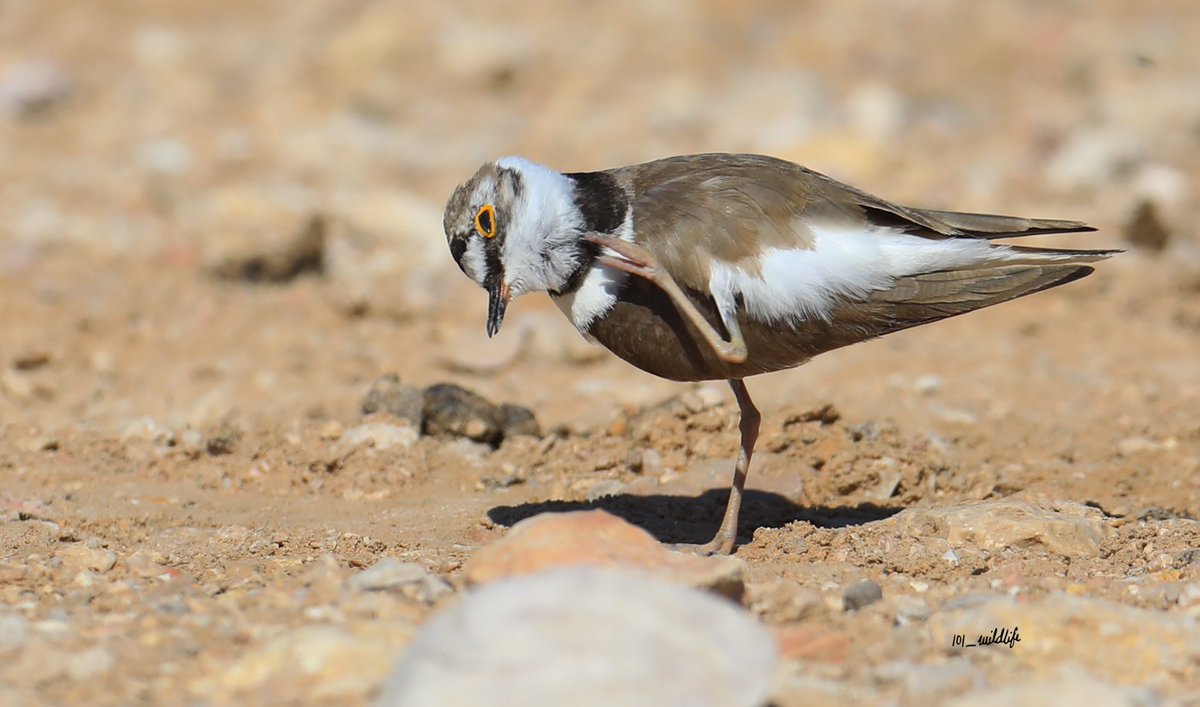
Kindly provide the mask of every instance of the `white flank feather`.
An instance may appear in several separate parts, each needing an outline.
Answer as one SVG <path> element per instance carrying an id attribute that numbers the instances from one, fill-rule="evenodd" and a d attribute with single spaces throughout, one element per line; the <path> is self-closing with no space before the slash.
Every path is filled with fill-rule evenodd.
<path id="1" fill-rule="evenodd" d="M 709 286 L 717 302 L 741 296 L 746 312 L 756 320 L 770 323 L 816 317 L 828 319 L 839 298 L 864 296 L 873 291 L 888 289 L 901 277 L 931 272 L 973 267 L 988 263 L 1039 260 L 1071 260 L 1070 256 L 1053 254 L 1033 255 L 982 240 L 959 238 L 935 240 L 896 232 L 889 229 L 841 230 L 809 226 L 815 241 L 812 249 L 767 249 L 758 257 L 758 273 L 753 274 L 733 264 L 714 262 Z"/>

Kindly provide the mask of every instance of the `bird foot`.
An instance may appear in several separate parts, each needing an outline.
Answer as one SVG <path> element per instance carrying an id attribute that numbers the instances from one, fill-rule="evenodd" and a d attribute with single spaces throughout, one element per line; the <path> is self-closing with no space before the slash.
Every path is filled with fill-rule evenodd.
<path id="1" fill-rule="evenodd" d="M 732 555 L 734 547 L 734 537 L 719 534 L 710 541 L 703 544 L 677 543 L 670 546 L 674 551 L 703 557 Z"/>

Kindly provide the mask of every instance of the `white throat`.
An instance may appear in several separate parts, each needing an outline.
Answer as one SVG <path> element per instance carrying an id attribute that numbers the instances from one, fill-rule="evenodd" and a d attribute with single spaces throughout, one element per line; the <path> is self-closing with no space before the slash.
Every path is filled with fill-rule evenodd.
<path id="1" fill-rule="evenodd" d="M 580 249 L 579 237 L 584 227 L 583 219 L 575 202 L 574 182 L 563 174 L 523 158 L 510 156 L 495 161 L 498 167 L 515 171 L 521 178 L 520 190 L 513 197 L 504 246 L 505 279 L 514 297 L 526 293 L 557 290 L 564 286 L 577 266 Z"/>

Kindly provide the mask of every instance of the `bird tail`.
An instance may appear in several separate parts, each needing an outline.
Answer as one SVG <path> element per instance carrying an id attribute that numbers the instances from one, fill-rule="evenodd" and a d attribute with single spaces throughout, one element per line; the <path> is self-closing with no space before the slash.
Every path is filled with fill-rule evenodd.
<path id="1" fill-rule="evenodd" d="M 924 209 L 915 210 L 924 217 L 948 226 L 964 235 L 977 238 L 992 239 L 1062 233 L 1085 232 L 1096 231 L 1094 227 L 1079 221 L 1051 219 L 1038 219 L 989 214 L 943 211 Z"/>
<path id="2" fill-rule="evenodd" d="M 1109 258 L 1120 250 L 1080 250 L 1010 246 L 992 246 L 997 251 L 1004 251 L 1004 257 L 984 260 L 965 267 L 916 274 L 897 278 L 890 289 L 872 292 L 869 302 L 888 311 L 886 333 L 966 313 L 1039 292 L 1083 278 L 1095 271 L 1089 263 Z"/>

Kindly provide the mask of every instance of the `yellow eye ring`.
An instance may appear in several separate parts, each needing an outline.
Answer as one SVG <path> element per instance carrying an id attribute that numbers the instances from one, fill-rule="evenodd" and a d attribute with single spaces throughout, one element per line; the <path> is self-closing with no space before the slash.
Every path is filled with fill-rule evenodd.
<path id="1" fill-rule="evenodd" d="M 496 234 L 496 226 L 495 211 L 493 205 L 487 204 L 480 208 L 475 217 L 474 224 L 476 231 L 482 236 L 486 238 L 493 238 Z"/>

